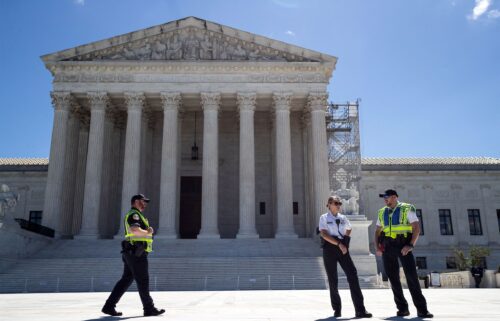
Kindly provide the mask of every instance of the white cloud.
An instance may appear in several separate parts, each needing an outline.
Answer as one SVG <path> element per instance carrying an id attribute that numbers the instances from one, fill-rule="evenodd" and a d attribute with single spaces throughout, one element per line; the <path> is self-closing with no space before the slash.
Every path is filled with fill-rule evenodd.
<path id="1" fill-rule="evenodd" d="M 85 5 L 85 0 L 75 0 L 74 2 L 79 5 L 83 5 L 81 6 Z"/>
<path id="2" fill-rule="evenodd" d="M 492 0 L 475 0 L 476 5 L 475 6 L 473 9 L 472 14 L 467 17 L 472 20 L 476 20 L 485 13 L 486 13 L 488 9 L 491 4 Z"/>
<path id="3" fill-rule="evenodd" d="M 289 30 L 288 29 L 285 33 L 290 36 L 295 37 L 296 35 L 293 31 Z"/>
<path id="4" fill-rule="evenodd" d="M 493 19 L 495 19 L 500 18 L 500 10 L 495 9 L 490 11 L 487 14 L 488 18 Z"/>

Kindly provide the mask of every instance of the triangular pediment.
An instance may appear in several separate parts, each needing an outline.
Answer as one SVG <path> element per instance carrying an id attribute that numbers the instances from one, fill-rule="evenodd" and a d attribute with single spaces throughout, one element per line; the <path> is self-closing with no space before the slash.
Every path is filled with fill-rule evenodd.
<path id="1" fill-rule="evenodd" d="M 161 25 L 118 36 L 50 54 L 42 56 L 44 63 L 50 63 L 61 61 L 193 61 L 199 60 L 204 61 L 273 61 L 296 62 L 330 62 L 335 64 L 335 57 L 267 38 L 193 17 L 189 17 Z"/>

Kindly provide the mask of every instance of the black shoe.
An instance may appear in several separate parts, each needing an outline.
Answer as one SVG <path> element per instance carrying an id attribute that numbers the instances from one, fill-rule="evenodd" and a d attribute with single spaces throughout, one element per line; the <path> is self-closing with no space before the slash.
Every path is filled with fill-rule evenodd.
<path id="1" fill-rule="evenodd" d="M 428 311 L 424 311 L 426 312 L 419 312 L 417 313 L 418 317 L 423 318 L 433 318 L 433 314 L 432 314 Z"/>
<path id="2" fill-rule="evenodd" d="M 334 317 L 336 318 L 340 318 L 341 316 L 341 311 L 339 310 L 335 310 L 334 313 Z"/>
<path id="3" fill-rule="evenodd" d="M 365 310 L 366 311 L 360 312 L 356 312 L 355 317 L 358 318 L 371 318 L 372 316 L 372 314 L 370 313 Z"/>
<path id="4" fill-rule="evenodd" d="M 107 314 L 111 316 L 122 316 L 122 312 L 120 312 L 116 311 L 114 307 L 104 306 L 101 311 L 102 313 Z"/>
<path id="5" fill-rule="evenodd" d="M 146 310 L 144 312 L 144 316 L 157 316 L 162 314 L 165 313 L 165 310 L 163 309 L 158 310 L 157 308 L 153 307 L 152 309 Z"/>
<path id="6" fill-rule="evenodd" d="M 411 315 L 409 314 L 411 313 L 407 310 L 398 310 L 397 312 L 397 316 L 402 317 Z"/>

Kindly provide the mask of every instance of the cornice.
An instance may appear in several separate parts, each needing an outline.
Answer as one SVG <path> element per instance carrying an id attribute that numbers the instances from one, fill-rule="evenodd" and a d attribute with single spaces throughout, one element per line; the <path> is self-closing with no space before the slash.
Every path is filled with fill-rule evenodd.
<path id="1" fill-rule="evenodd" d="M 283 73 L 322 74 L 327 80 L 331 77 L 333 66 L 331 63 L 319 62 L 251 62 L 245 61 L 235 62 L 229 61 L 213 62 L 191 61 L 193 62 L 173 61 L 167 63 L 163 62 L 149 61 L 108 61 L 104 62 L 96 61 L 59 61 L 61 62 L 47 63 L 47 67 L 54 77 L 63 73 L 81 76 L 77 78 L 84 81 L 86 76 L 91 80 L 97 79 L 90 76 L 104 73 L 111 74 L 187 74 L 228 74 L 251 73 L 263 73 L 274 74 Z M 103 81 L 106 78 L 101 77 Z M 56 77 L 55 81 L 59 81 Z"/>

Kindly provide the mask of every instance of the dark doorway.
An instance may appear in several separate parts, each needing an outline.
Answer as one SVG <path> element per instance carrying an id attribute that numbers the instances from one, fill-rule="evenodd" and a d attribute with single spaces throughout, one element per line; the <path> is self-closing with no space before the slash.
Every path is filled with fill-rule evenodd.
<path id="1" fill-rule="evenodd" d="M 197 177 L 185 176 L 181 177 L 180 198 L 180 210 L 179 233 L 181 239 L 196 239 L 201 227 L 201 208 L 202 186 L 202 177 L 197 176 Z"/>

